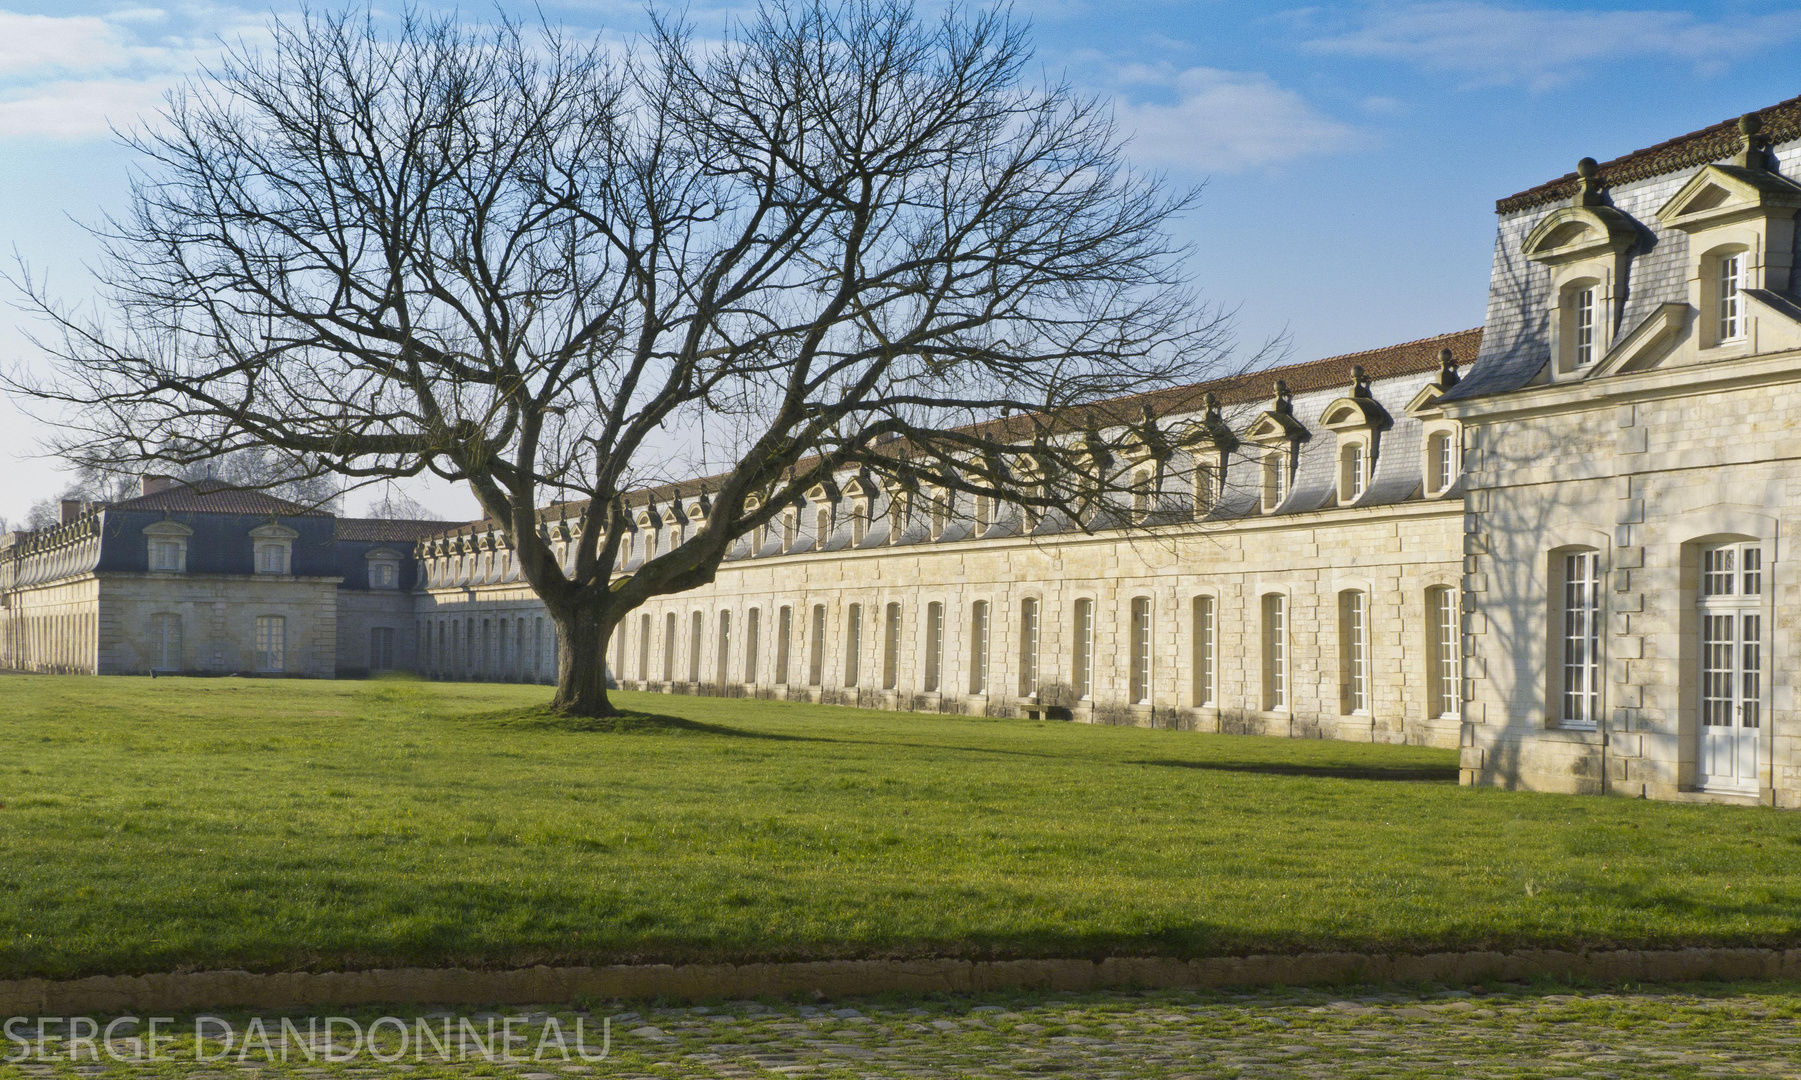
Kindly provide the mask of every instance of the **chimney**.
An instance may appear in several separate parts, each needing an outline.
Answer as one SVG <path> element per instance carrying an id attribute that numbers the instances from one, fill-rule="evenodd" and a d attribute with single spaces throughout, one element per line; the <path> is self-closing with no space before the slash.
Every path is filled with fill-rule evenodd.
<path id="1" fill-rule="evenodd" d="M 74 499 L 61 499 L 60 504 L 60 523 L 66 525 L 78 519 L 82 514 L 86 505 L 82 500 Z"/>
<path id="2" fill-rule="evenodd" d="M 174 480 L 170 476 L 158 474 L 144 474 L 141 479 L 141 495 L 146 496 L 159 493 L 168 490 L 173 486 Z"/>

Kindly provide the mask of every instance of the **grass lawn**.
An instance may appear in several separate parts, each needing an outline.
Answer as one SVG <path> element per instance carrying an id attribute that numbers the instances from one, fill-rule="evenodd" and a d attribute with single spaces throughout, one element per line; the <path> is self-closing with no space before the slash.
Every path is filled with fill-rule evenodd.
<path id="1" fill-rule="evenodd" d="M 1276 950 L 1801 943 L 1801 814 L 1466 789 L 1456 786 L 1452 751 L 878 712 L 798 704 L 621 694 L 624 705 L 683 717 L 617 731 L 577 730 L 534 712 L 544 688 L 492 685 L 5 676 L 0 693 L 0 978 L 233 967 L 257 970 L 945 954 L 974 956 L 1239 953 Z"/>

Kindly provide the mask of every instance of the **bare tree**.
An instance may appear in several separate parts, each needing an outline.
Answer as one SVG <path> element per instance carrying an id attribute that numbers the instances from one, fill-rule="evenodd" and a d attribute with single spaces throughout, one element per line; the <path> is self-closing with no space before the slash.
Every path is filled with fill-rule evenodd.
<path id="1" fill-rule="evenodd" d="M 583 716 L 610 713 L 602 656 L 615 625 L 644 600 L 709 583 L 734 542 L 846 469 L 865 469 L 880 482 L 1013 500 L 1091 528 L 1118 474 L 1097 431 L 1138 419 L 1091 405 L 1213 374 L 1229 346 L 1223 319 L 1193 299 L 1164 225 L 1192 200 L 1126 168 L 1107 109 L 1061 85 L 1029 82 L 1026 32 L 997 12 L 922 17 L 904 0 L 774 0 L 712 43 L 667 18 L 626 51 L 509 25 L 476 30 L 411 14 L 388 36 L 366 14 L 276 22 L 268 52 L 240 51 L 169 99 L 165 125 L 130 138 L 145 160 L 129 213 L 105 224 L 105 319 L 81 319 L 21 273 L 21 286 L 57 325 L 58 377 L 28 390 L 76 414 L 56 449 L 78 460 L 159 462 L 264 445 L 359 482 L 431 473 L 465 483 L 517 550 L 519 566 L 563 635 L 555 706 Z M 685 542 L 625 575 L 615 572 L 628 494 L 693 468 L 692 443 L 704 427 L 707 459 L 731 463 L 713 482 L 710 514 Z M 557 496 L 576 502 L 575 545 L 560 560 L 538 508 Z"/>

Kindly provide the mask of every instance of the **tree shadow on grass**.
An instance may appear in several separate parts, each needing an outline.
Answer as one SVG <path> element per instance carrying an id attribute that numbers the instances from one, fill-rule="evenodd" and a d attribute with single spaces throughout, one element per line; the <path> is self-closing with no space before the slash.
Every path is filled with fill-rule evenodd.
<path id="1" fill-rule="evenodd" d="M 1285 776 L 1384 781 L 1441 782 L 1456 783 L 1459 778 L 1459 767 L 1455 764 L 1443 766 L 1400 766 L 1316 765 L 1287 763 L 1230 761 L 1139 760 L 1130 764 L 1215 771 L 1250 773 Z"/>
<path id="2" fill-rule="evenodd" d="M 546 707 L 470 714 L 465 718 L 514 731 L 533 731 L 575 733 L 654 735 L 659 734 L 694 734 L 789 742 L 810 742 L 833 741 L 811 737 L 743 729 L 668 715 L 625 711 L 611 717 L 580 717 L 564 715 Z"/>

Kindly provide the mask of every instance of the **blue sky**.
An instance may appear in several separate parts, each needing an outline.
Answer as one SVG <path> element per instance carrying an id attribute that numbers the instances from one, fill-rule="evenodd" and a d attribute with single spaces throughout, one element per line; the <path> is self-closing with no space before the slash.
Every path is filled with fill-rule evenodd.
<path id="1" fill-rule="evenodd" d="M 1226 0 L 1020 0 L 1015 15 L 1030 19 L 1044 69 L 1113 101 L 1136 162 L 1183 184 L 1206 182 L 1200 207 L 1179 223 L 1180 236 L 1194 245 L 1193 276 L 1208 298 L 1236 310 L 1241 338 L 1249 347 L 1286 333 L 1297 361 L 1478 325 L 1482 319 L 1496 198 L 1567 172 L 1583 154 L 1605 159 L 1800 93 L 1801 7 L 1764 0 L 1712 3 L 1546 3 L 1457 0 L 1296 4 Z M 161 93 L 217 51 L 220 37 L 255 39 L 276 4 L 0 1 L 0 233 L 67 298 L 85 295 L 83 260 L 93 249 L 78 224 L 123 205 L 128 157 L 107 130 L 157 106 Z M 14 520 L 64 483 L 53 462 L 35 456 L 42 428 L 0 401 L 0 515 Z M 499 6 L 527 17 L 536 6 L 554 21 L 627 38 L 644 24 L 644 5 L 622 0 L 545 0 Z M 32 350 L 11 310 L 0 318 L 0 361 L 32 363 Z M 469 515 L 473 500 L 443 487 L 412 492 L 447 517 Z M 697 0 L 687 10 L 702 33 L 717 31 L 740 7 Z M 461 4 L 465 18 L 489 18 L 494 5 Z"/>

